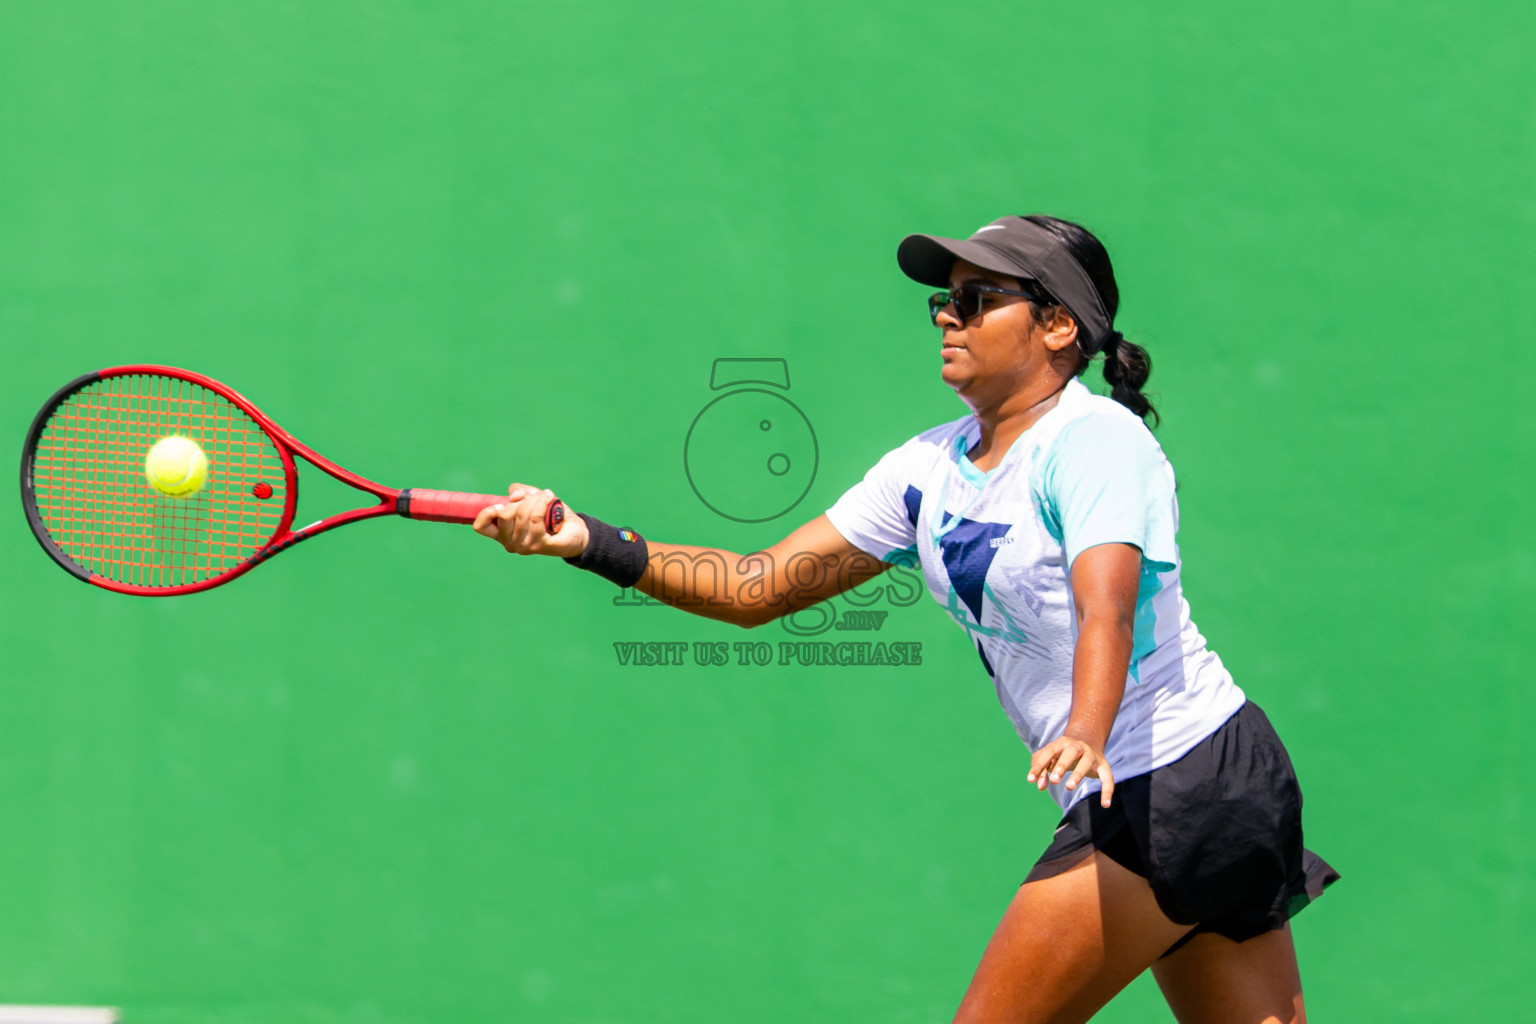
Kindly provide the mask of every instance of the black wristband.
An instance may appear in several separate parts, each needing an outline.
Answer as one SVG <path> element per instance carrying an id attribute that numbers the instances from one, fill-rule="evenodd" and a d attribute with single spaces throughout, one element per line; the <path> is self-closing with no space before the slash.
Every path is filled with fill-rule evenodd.
<path id="1" fill-rule="evenodd" d="M 632 587 L 645 572 L 648 562 L 648 545 L 636 531 L 614 527 L 583 512 L 576 512 L 587 526 L 589 538 L 586 548 L 581 555 L 563 559 L 569 564 L 595 573 L 624 588 Z"/>

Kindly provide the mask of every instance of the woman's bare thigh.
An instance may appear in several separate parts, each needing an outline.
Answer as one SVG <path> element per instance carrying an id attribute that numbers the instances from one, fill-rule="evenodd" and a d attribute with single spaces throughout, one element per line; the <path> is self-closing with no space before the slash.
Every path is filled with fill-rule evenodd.
<path id="1" fill-rule="evenodd" d="M 993 935 L 955 1017 L 956 1024 L 998 1024 L 1028 1021 L 1032 1024 L 1076 1024 L 1088 1019 L 1190 929 L 1171 921 L 1159 910 L 1147 881 L 1095 851 L 1079 865 L 1057 876 L 1021 885 Z"/>
<path id="2" fill-rule="evenodd" d="M 1212 933 L 1199 934 L 1170 956 L 1153 964 L 1153 974 L 1180 1024 L 1306 1024 L 1301 984 L 1289 926 L 1239 943 Z"/>

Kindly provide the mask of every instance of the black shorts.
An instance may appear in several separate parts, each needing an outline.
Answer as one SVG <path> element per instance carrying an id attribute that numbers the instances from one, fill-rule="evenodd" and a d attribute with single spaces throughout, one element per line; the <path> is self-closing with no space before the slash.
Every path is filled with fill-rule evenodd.
<path id="1" fill-rule="evenodd" d="M 1196 926 L 1164 955 L 1201 932 L 1214 932 L 1239 942 L 1281 927 L 1340 876 L 1329 865 L 1303 846 L 1301 792 L 1288 755 L 1264 713 L 1250 700 L 1219 728 L 1176 762 L 1115 784 L 1111 808 L 1102 808 L 1097 792 L 1082 799 L 1064 816 L 1054 838 L 1028 875 L 1026 882 L 1052 877 L 1078 865 L 1096 848 L 1124 867 L 1148 879 L 1160 909 L 1174 922 Z"/>

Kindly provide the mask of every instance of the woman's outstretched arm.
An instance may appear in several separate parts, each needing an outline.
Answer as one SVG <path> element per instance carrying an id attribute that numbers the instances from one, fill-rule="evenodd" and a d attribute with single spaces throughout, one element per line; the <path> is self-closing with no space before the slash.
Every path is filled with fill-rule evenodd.
<path id="1" fill-rule="evenodd" d="M 844 592 L 885 571 L 889 565 L 852 546 L 823 514 L 804 524 L 770 547 L 744 554 L 719 549 L 646 540 L 648 555 L 646 570 L 633 587 L 640 592 L 685 611 L 746 628 L 761 625 Z M 545 532 L 543 513 L 555 495 L 550 491 L 513 483 L 505 503 L 485 509 L 474 522 L 475 531 L 500 543 L 510 553 L 576 557 L 584 551 L 589 538 L 585 522 L 570 509 L 563 528 L 554 536 Z"/>

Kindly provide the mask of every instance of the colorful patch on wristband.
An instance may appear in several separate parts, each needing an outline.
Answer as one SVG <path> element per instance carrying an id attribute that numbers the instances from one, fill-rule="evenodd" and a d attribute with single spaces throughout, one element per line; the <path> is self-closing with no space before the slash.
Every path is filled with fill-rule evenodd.
<path id="1" fill-rule="evenodd" d="M 620 540 L 632 543 L 638 540 L 638 536 L 635 532 L 621 527 L 618 531 L 618 536 Z"/>

